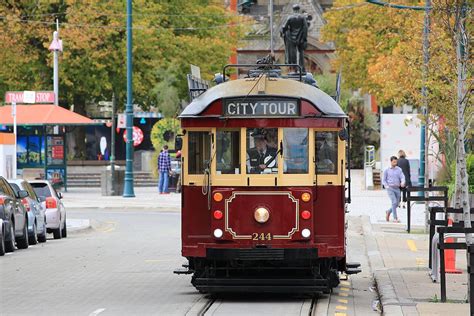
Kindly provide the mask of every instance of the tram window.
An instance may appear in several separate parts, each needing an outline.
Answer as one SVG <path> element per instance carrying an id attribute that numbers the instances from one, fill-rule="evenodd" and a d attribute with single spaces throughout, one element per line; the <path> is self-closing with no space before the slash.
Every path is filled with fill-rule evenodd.
<path id="1" fill-rule="evenodd" d="M 205 169 L 206 169 L 210 159 L 210 150 L 211 145 L 209 132 L 189 132 L 188 137 L 188 161 L 189 159 L 188 168 L 188 174 L 204 174 Z"/>
<path id="2" fill-rule="evenodd" d="M 216 151 L 217 174 L 240 174 L 240 131 L 228 131 L 218 130 L 217 133 L 217 153 Z"/>
<path id="3" fill-rule="evenodd" d="M 278 128 L 257 128 L 255 129 L 247 129 L 246 138 L 247 136 L 247 159 L 246 163 L 247 169 L 247 173 L 252 174 L 278 174 L 278 156 L 277 152 L 278 142 Z"/>
<path id="4" fill-rule="evenodd" d="M 338 157 L 337 144 L 337 132 L 315 132 L 316 160 L 316 167 L 317 173 L 322 174 L 337 174 L 337 161 Z"/>
<path id="5" fill-rule="evenodd" d="M 283 170 L 285 174 L 304 174 L 308 173 L 308 129 L 304 128 L 284 128 L 283 131 L 283 145 L 284 161 Z"/>

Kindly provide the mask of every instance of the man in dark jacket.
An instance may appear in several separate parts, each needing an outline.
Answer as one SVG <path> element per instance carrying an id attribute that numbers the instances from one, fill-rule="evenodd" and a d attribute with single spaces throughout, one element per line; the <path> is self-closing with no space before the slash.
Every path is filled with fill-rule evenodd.
<path id="1" fill-rule="evenodd" d="M 398 154 L 399 158 L 397 163 L 398 167 L 400 167 L 401 168 L 406 180 L 406 184 L 404 188 L 402 188 L 402 207 L 405 208 L 405 204 L 407 200 L 407 193 L 406 189 L 407 187 L 411 187 L 412 185 L 410 177 L 410 166 L 409 162 L 406 158 L 406 154 L 403 150 L 399 150 Z"/>

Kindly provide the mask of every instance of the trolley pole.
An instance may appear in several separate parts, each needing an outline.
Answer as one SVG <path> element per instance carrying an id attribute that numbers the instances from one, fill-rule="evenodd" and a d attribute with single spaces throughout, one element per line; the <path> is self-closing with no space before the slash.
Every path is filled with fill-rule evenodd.
<path id="1" fill-rule="evenodd" d="M 273 57 L 274 53 L 274 48 L 273 29 L 273 0 L 270 0 L 269 3 L 269 19 L 270 37 L 270 46 L 271 54 Z"/>
<path id="2" fill-rule="evenodd" d="M 127 0 L 127 71 L 127 90 L 126 119 L 126 131 L 127 135 L 126 148 L 126 166 L 124 184 L 124 190 L 123 197 L 135 197 L 133 179 L 133 98 L 132 75 L 132 0 Z"/>

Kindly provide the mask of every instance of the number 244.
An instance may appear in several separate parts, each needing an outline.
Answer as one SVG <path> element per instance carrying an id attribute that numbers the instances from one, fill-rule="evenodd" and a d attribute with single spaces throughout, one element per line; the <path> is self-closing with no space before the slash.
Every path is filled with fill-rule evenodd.
<path id="1" fill-rule="evenodd" d="M 272 240 L 272 237 L 270 233 L 252 233 L 252 240 L 258 241 L 259 240 Z"/>

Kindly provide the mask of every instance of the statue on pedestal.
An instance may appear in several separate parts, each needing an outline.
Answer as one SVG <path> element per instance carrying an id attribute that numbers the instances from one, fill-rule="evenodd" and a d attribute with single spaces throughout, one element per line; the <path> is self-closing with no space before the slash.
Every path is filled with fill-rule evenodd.
<path id="1" fill-rule="evenodd" d="M 288 18 L 281 30 L 280 33 L 284 40 L 285 46 L 285 63 L 290 64 L 299 64 L 301 67 L 303 72 L 305 72 L 304 63 L 304 51 L 307 47 L 307 42 L 308 24 L 306 15 L 300 13 L 300 6 L 296 3 L 293 7 L 293 14 L 290 16 Z"/>

